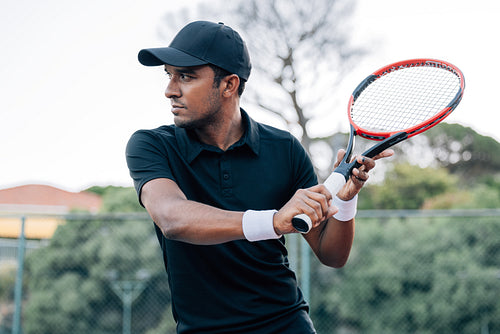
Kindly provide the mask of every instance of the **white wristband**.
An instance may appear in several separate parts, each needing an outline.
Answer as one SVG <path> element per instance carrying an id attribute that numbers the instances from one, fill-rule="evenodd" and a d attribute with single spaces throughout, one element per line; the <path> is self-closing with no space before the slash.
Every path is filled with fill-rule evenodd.
<path id="1" fill-rule="evenodd" d="M 341 221 L 348 221 L 354 218 L 356 214 L 357 210 L 357 203 L 358 195 L 356 195 L 350 200 L 346 201 L 339 199 L 336 195 L 333 199 L 333 205 L 337 207 L 339 210 L 333 217 L 338 220 Z"/>
<path id="2" fill-rule="evenodd" d="M 274 230 L 273 219 L 274 215 L 278 210 L 268 210 L 260 211 L 248 210 L 243 214 L 242 224 L 243 232 L 246 239 L 252 242 L 257 241 L 271 239 L 277 239 L 281 237 L 281 235 L 277 235 Z"/>

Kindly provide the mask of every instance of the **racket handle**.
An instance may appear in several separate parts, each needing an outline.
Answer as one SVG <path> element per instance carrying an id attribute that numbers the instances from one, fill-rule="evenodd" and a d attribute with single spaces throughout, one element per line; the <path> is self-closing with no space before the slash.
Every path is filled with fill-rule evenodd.
<path id="1" fill-rule="evenodd" d="M 333 172 L 326 180 L 323 184 L 334 197 L 338 192 L 344 185 L 346 183 L 346 179 L 344 175 L 337 172 Z M 308 233 L 312 226 L 312 222 L 308 215 L 300 214 L 295 216 L 292 220 L 292 224 L 294 228 L 298 231 L 302 233 Z"/>

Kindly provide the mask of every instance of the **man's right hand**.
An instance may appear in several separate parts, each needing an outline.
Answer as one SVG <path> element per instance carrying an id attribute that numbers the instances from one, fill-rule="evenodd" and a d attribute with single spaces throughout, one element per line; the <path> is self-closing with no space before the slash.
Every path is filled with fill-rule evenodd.
<path id="1" fill-rule="evenodd" d="M 320 184 L 306 189 L 299 189 L 294 195 L 274 216 L 274 227 L 277 234 L 297 233 L 298 232 L 292 225 L 292 219 L 299 214 L 305 214 L 311 218 L 313 229 L 318 226 L 324 221 L 330 218 L 338 211 L 336 207 L 331 205 L 332 201 L 332 195 L 324 185 Z"/>

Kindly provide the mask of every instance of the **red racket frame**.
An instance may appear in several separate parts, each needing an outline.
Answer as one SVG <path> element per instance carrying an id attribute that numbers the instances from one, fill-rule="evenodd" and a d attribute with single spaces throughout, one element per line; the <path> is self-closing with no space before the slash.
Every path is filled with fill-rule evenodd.
<path id="1" fill-rule="evenodd" d="M 354 127 L 356 134 L 364 138 L 372 140 L 380 141 L 400 132 L 407 132 L 408 138 L 418 134 L 432 127 L 440 122 L 450 114 L 460 102 L 464 92 L 465 84 L 463 73 L 454 65 L 448 62 L 440 60 L 421 58 L 401 61 L 385 66 L 374 72 L 363 81 L 354 91 L 350 98 L 348 105 L 348 116 L 350 124 Z M 356 124 L 351 117 L 351 110 L 356 99 L 366 87 L 374 81 L 391 72 L 405 68 L 420 67 L 438 67 L 449 71 L 456 75 L 460 81 L 460 88 L 453 100 L 442 110 L 431 118 L 421 123 L 406 129 L 392 132 L 377 132 L 364 129 Z"/>

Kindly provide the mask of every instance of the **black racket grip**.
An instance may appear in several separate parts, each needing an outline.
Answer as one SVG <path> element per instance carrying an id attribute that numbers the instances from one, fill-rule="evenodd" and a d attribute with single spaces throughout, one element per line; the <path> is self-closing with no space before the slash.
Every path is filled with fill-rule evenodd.
<path id="1" fill-rule="evenodd" d="M 299 214 L 299 216 L 292 218 L 292 224 L 295 229 L 301 233 L 307 233 L 311 229 L 312 225 L 309 221 L 308 217 L 301 217 Z"/>

